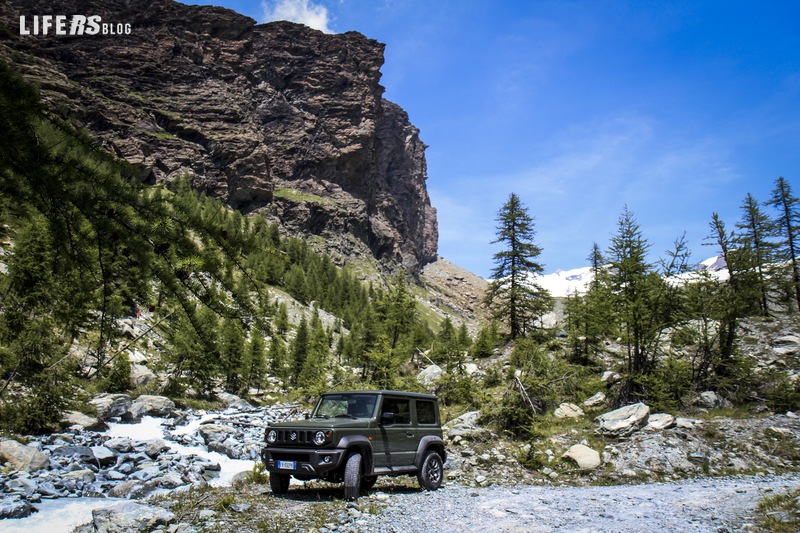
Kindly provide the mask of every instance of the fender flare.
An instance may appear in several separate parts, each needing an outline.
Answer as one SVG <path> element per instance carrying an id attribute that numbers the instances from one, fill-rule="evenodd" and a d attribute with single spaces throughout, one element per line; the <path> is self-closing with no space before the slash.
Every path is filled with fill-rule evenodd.
<path id="1" fill-rule="evenodd" d="M 418 470 L 421 468 L 426 452 L 430 449 L 435 450 L 441 456 L 443 464 L 446 460 L 447 456 L 443 439 L 438 436 L 426 436 L 421 439 L 416 454 L 415 465 Z"/>
<path id="2" fill-rule="evenodd" d="M 357 448 L 362 454 L 362 458 L 364 462 L 364 473 L 371 473 L 373 468 L 373 453 L 372 442 L 366 437 L 362 435 L 349 435 L 344 437 L 338 442 L 337 447 L 338 448 L 347 450 L 348 452 L 354 448 Z"/>

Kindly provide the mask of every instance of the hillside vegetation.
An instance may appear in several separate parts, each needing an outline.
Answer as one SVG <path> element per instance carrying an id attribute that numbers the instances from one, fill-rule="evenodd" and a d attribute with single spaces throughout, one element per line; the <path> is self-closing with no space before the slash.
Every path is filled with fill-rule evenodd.
<path id="1" fill-rule="evenodd" d="M 645 262 L 646 241 L 627 210 L 605 258 L 594 245 L 595 280 L 587 294 L 566 299 L 562 324 L 544 328 L 541 315 L 548 306 L 532 307 L 512 340 L 503 321 L 474 321 L 484 313 L 461 277 L 438 270 L 434 288 L 399 277 L 368 284 L 354 268 L 340 268 L 306 241 L 285 236 L 280 227 L 257 216 L 246 216 L 194 190 L 189 177 L 161 185 L 138 184 L 130 167 L 99 148 L 93 140 L 41 102 L 35 90 L 7 65 L 0 62 L 0 130 L 0 194 L 3 272 L 0 276 L 0 420 L 5 430 L 24 433 L 51 430 L 65 409 L 84 407 L 91 394 L 132 390 L 130 356 L 144 351 L 158 379 L 132 393 L 159 392 L 187 402 L 212 400 L 220 390 L 247 396 L 265 391 L 305 398 L 323 389 L 373 387 L 436 391 L 449 417 L 480 408 L 485 422 L 509 436 L 534 440 L 546 434 L 555 408 L 563 402 L 581 402 L 603 389 L 614 406 L 645 400 L 655 409 L 677 411 L 688 407 L 700 391 L 714 390 L 736 405 L 756 404 L 772 410 L 797 409 L 800 393 L 790 350 L 767 366 L 749 346 L 762 346 L 798 329 L 794 274 L 767 265 L 793 265 L 776 252 L 786 247 L 779 238 L 753 240 L 760 219 L 733 236 L 715 216 L 711 226 L 732 275 L 726 280 L 696 275 L 685 283 L 668 282 L 668 275 L 685 273 L 685 244 L 679 239 L 675 252 L 661 267 Z M 420 303 L 427 299 L 442 299 L 448 291 L 456 293 L 448 315 Z M 431 379 L 417 380 L 421 366 L 438 366 Z M 787 228 L 795 228 L 797 205 L 790 202 Z M 781 331 L 770 335 L 754 334 L 752 323 L 767 331 L 773 325 Z"/>

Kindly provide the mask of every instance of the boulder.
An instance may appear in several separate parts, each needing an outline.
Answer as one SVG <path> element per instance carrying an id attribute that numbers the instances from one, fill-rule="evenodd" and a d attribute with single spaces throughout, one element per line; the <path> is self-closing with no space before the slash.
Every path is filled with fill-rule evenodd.
<path id="1" fill-rule="evenodd" d="M 0 520 L 5 519 L 15 519 L 27 517 L 32 513 L 33 509 L 30 503 L 18 497 L 7 497 L 0 500 Z"/>
<path id="2" fill-rule="evenodd" d="M 133 502 L 125 502 L 115 506 L 103 509 L 96 509 L 92 511 L 92 525 L 96 533 L 121 533 L 150 532 L 160 528 L 157 526 L 167 526 L 176 520 L 175 514 L 163 508 Z"/>
<path id="3" fill-rule="evenodd" d="M 657 413 L 649 416 L 647 424 L 644 429 L 650 431 L 657 431 L 667 429 L 676 426 L 676 419 L 673 415 L 665 413 Z"/>
<path id="4" fill-rule="evenodd" d="M 464 366 L 464 370 L 467 375 L 472 376 L 479 373 L 480 371 L 479 366 L 473 363 L 468 363 Z"/>
<path id="5" fill-rule="evenodd" d="M 244 410 L 251 409 L 252 405 L 250 403 L 236 395 L 224 392 L 217 395 L 220 400 L 229 408 Z"/>
<path id="6" fill-rule="evenodd" d="M 601 380 L 609 385 L 620 381 L 621 377 L 618 373 L 610 371 L 605 371 L 602 376 Z"/>
<path id="7" fill-rule="evenodd" d="M 117 459 L 118 454 L 113 450 L 106 446 L 92 446 L 91 450 L 95 458 L 100 466 L 103 467 L 111 466 L 115 464 Z"/>
<path id="8" fill-rule="evenodd" d="M 157 379 L 156 374 L 146 366 L 141 364 L 131 364 L 130 382 L 131 388 L 135 388 L 146 385 L 151 382 Z"/>
<path id="9" fill-rule="evenodd" d="M 162 453 L 167 450 L 169 450 L 169 446 L 164 440 L 160 439 L 154 439 L 146 442 L 144 453 L 149 457 L 153 459 L 157 457 Z"/>
<path id="10" fill-rule="evenodd" d="M 485 428 L 478 426 L 478 421 L 481 415 L 480 411 L 472 411 L 463 414 L 455 419 L 448 421 L 443 427 L 444 432 L 451 438 L 459 437 L 466 438 L 477 438 L 485 435 L 490 431 Z"/>
<path id="11" fill-rule="evenodd" d="M 168 416 L 175 408 L 174 402 L 168 398 L 163 396 L 147 395 L 142 395 L 133 401 L 131 410 L 135 409 L 145 415 L 149 415 L 153 416 L 162 417 Z"/>
<path id="12" fill-rule="evenodd" d="M 706 391 L 701 393 L 699 397 L 693 402 L 696 406 L 709 409 L 724 408 L 731 408 L 732 404 L 728 401 L 713 391 Z"/>
<path id="13" fill-rule="evenodd" d="M 800 350 L 800 337 L 793 335 L 787 335 L 775 339 L 772 344 L 772 349 L 774 354 L 781 357 L 796 353 Z"/>
<path id="14" fill-rule="evenodd" d="M 98 418 L 86 415 L 77 411 L 67 411 L 60 421 L 63 427 L 73 427 L 78 426 L 86 430 L 95 431 L 103 431 L 107 429 L 107 425 Z"/>
<path id="15" fill-rule="evenodd" d="M 117 437 L 106 440 L 104 444 L 106 447 L 121 453 L 127 453 L 132 450 L 133 446 L 131 439 L 124 437 Z"/>
<path id="16" fill-rule="evenodd" d="M 107 420 L 114 417 L 122 417 L 128 412 L 132 404 L 132 400 L 130 396 L 126 394 L 103 394 L 94 398 L 89 402 L 96 407 L 98 417 L 103 420 Z"/>
<path id="17" fill-rule="evenodd" d="M 559 407 L 554 411 L 554 416 L 557 418 L 578 418 L 584 416 L 584 412 L 581 408 L 574 404 L 568 403 L 561 403 Z"/>
<path id="18" fill-rule="evenodd" d="M 30 446 L 27 446 L 14 440 L 2 440 L 0 443 L 0 463 L 5 462 L 10 463 L 13 469 L 21 471 L 32 472 L 49 468 L 50 464 L 50 460 L 48 456 L 42 452 Z"/>
<path id="19" fill-rule="evenodd" d="M 432 386 L 436 380 L 440 379 L 444 373 L 442 368 L 435 364 L 429 366 L 424 369 L 418 374 L 416 379 L 420 383 L 425 386 Z"/>
<path id="20" fill-rule="evenodd" d="M 603 392 L 599 392 L 584 401 L 582 405 L 585 407 L 594 407 L 600 405 L 606 401 L 606 396 Z"/>
<path id="21" fill-rule="evenodd" d="M 597 430 L 599 433 L 608 436 L 628 436 L 647 424 L 650 408 L 641 402 L 623 407 L 596 417 L 595 422 L 599 426 Z"/>
<path id="22" fill-rule="evenodd" d="M 598 452 L 587 446 L 580 444 L 572 446 L 562 457 L 573 460 L 582 470 L 592 470 L 600 466 L 602 462 Z"/>
<path id="23" fill-rule="evenodd" d="M 145 497 L 155 490 L 156 487 L 138 480 L 128 480 L 130 481 L 125 481 L 111 488 L 108 493 L 108 497 L 131 499 L 141 499 Z"/>
<path id="24" fill-rule="evenodd" d="M 91 448 L 87 446 L 71 445 L 66 446 L 62 446 L 55 449 L 51 452 L 53 457 L 67 457 L 79 462 L 82 463 L 98 464 L 96 457 L 95 457 Z"/>
<path id="25" fill-rule="evenodd" d="M 209 450 L 222 452 L 221 449 L 224 449 L 223 443 L 230 438 L 235 436 L 237 431 L 229 427 L 213 424 L 206 424 L 199 427 L 198 432 Z"/>

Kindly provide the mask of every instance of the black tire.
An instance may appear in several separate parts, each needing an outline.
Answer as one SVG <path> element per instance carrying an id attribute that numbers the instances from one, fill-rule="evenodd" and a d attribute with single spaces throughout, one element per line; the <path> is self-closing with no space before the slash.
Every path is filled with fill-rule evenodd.
<path id="1" fill-rule="evenodd" d="M 275 473 L 271 473 L 269 477 L 270 481 L 270 486 L 273 494 L 278 495 L 286 494 L 288 491 L 290 483 L 290 475 L 286 474 Z"/>
<path id="2" fill-rule="evenodd" d="M 376 476 L 362 476 L 361 483 L 361 491 L 368 491 L 373 488 L 377 481 L 378 477 Z"/>
<path id="3" fill-rule="evenodd" d="M 444 475 L 443 466 L 443 462 L 440 455 L 435 451 L 432 450 L 427 452 L 423 460 L 417 475 L 420 487 L 426 490 L 430 491 L 438 489 L 441 485 Z"/>
<path id="4" fill-rule="evenodd" d="M 361 489 L 362 471 L 362 457 L 360 453 L 354 452 L 347 458 L 344 475 L 344 496 L 346 500 L 354 500 L 358 498 Z"/>

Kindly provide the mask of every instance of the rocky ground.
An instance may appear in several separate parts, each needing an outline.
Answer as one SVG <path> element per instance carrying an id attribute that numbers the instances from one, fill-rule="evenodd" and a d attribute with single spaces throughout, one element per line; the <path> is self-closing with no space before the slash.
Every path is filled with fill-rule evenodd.
<path id="1" fill-rule="evenodd" d="M 535 443 L 509 442 L 480 425 L 480 413 L 467 413 L 445 425 L 448 445 L 447 480 L 442 491 L 422 493 L 413 477 L 382 478 L 370 493 L 356 502 L 344 502 L 340 486 L 320 482 L 296 483 L 285 498 L 272 495 L 264 472 L 243 472 L 232 487 L 209 487 L 220 467 L 211 460 L 178 454 L 171 445 L 203 446 L 232 458 L 256 458 L 266 422 L 300 414 L 297 405 L 254 406 L 226 395 L 227 408 L 203 413 L 178 410 L 164 397 L 141 397 L 134 401 L 124 395 L 106 395 L 94 400 L 100 419 L 73 414 L 65 431 L 23 442 L 0 440 L 0 454 L 6 465 L 0 472 L 1 509 L 7 519 L 29 513 L 41 499 L 86 496 L 113 496 L 130 500 L 121 507 L 97 511 L 85 532 L 102 530 L 191 532 L 198 531 L 463 531 L 491 527 L 499 531 L 592 530 L 612 531 L 671 530 L 728 531 L 747 529 L 754 507 L 763 495 L 800 488 L 800 419 L 790 413 L 743 419 L 720 416 L 726 412 L 717 408 L 700 408 L 697 418 L 678 418 L 653 414 L 642 404 L 603 413 L 598 421 L 588 416 L 566 419 L 563 429 Z M 155 415 L 164 417 L 165 439 L 115 438 L 102 431 L 103 422 Z M 565 404 L 559 408 L 559 415 L 574 414 L 582 408 Z M 160 489 L 175 489 L 165 495 L 152 496 Z"/>

